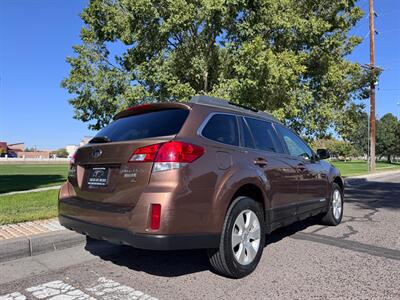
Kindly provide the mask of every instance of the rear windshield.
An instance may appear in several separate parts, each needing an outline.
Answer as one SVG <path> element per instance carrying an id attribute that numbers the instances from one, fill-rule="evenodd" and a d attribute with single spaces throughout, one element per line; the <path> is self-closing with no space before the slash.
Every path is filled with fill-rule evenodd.
<path id="1" fill-rule="evenodd" d="M 173 135 L 177 134 L 179 132 L 189 113 L 189 110 L 181 109 L 166 109 L 168 110 L 163 110 L 125 117 L 114 121 L 97 133 L 95 137 L 107 137 L 108 140 L 113 142 L 118 141 L 125 141 L 132 140 L 155 137 Z"/>

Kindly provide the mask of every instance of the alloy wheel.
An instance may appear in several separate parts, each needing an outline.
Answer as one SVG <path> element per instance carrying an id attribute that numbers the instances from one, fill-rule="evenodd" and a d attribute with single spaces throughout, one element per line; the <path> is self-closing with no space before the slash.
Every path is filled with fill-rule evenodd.
<path id="1" fill-rule="evenodd" d="M 261 232 L 260 227 L 260 222 L 257 216 L 253 211 L 249 210 L 243 210 L 237 217 L 234 223 L 232 231 L 232 248 L 234 256 L 237 262 L 242 265 L 247 265 L 251 263 L 255 258 L 258 252 L 260 245 Z"/>
<path id="2" fill-rule="evenodd" d="M 332 204 L 333 210 L 333 214 L 336 220 L 337 220 L 340 218 L 342 211 L 342 197 L 340 191 L 336 189 L 335 191 L 334 189 Z"/>

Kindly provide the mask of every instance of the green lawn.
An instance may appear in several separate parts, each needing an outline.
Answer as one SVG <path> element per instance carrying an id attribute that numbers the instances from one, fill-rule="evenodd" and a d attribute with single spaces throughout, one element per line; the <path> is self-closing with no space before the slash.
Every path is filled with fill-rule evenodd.
<path id="1" fill-rule="evenodd" d="M 68 172 L 69 164 L 15 164 L 11 165 L 0 165 L 0 194 L 15 191 L 26 190 L 50 186 L 59 185 L 66 180 Z"/>
<path id="2" fill-rule="evenodd" d="M 22 194 L 6 195 L 0 196 L 0 225 L 34 220 L 51 218 L 57 216 L 57 202 L 58 190 L 49 190 L 47 191 L 23 193 Z"/>
<path id="3" fill-rule="evenodd" d="M 346 177 L 351 176 L 366 174 L 368 174 L 368 166 L 366 161 L 350 161 L 346 162 L 340 161 L 336 161 L 338 162 L 332 162 L 332 164 L 340 170 L 342 176 Z M 400 171 L 400 163 L 392 163 L 392 164 L 385 162 L 377 162 L 376 169 L 377 172 L 394 170 L 399 169 Z"/>

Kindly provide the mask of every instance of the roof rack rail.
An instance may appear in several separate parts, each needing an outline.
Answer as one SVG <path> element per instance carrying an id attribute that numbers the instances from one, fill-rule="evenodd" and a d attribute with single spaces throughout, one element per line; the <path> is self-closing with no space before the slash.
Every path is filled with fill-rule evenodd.
<path id="1" fill-rule="evenodd" d="M 258 112 L 258 110 L 252 107 L 240 104 L 234 102 L 228 101 L 229 104 L 242 108 L 253 111 L 254 112 Z"/>
<path id="2" fill-rule="evenodd" d="M 223 107 L 238 111 L 241 111 L 246 110 L 250 113 L 256 115 L 267 117 L 274 120 L 275 121 L 280 123 L 276 118 L 269 114 L 265 112 L 243 105 L 232 102 L 219 98 L 208 96 L 200 95 L 198 96 L 193 96 L 189 103 L 192 103 L 206 105 L 210 106 Z"/>

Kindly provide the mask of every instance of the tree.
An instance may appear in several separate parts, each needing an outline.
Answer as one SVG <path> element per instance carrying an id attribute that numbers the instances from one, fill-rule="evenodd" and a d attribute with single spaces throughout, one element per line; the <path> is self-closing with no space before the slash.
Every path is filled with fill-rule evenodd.
<path id="1" fill-rule="evenodd" d="M 399 143 L 400 139 L 399 122 L 397 118 L 393 114 L 389 113 L 383 116 L 377 123 L 377 154 L 381 156 L 386 156 L 388 162 L 392 162 L 392 157 L 397 154 L 400 154 Z"/>
<path id="2" fill-rule="evenodd" d="M 335 157 L 340 158 L 344 158 L 344 160 L 347 160 L 347 158 L 356 156 L 357 152 L 355 148 L 350 142 L 342 140 L 338 140 L 331 138 L 329 139 L 319 139 L 312 142 L 311 146 L 314 150 L 315 151 L 318 149 L 325 149 L 329 150 L 332 156 Z"/>
<path id="3" fill-rule="evenodd" d="M 68 153 L 66 149 L 65 148 L 61 148 L 51 152 L 50 155 L 55 155 L 56 157 L 63 158 L 67 158 L 69 154 Z"/>
<path id="4" fill-rule="evenodd" d="M 340 158 L 344 158 L 342 159 L 346 160 L 351 157 L 354 157 L 357 153 L 355 149 L 351 143 L 347 142 L 342 140 L 343 141 L 336 141 L 331 145 L 331 149 L 329 149 L 333 155 L 334 156 Z"/>
<path id="5" fill-rule="evenodd" d="M 362 109 L 364 109 L 363 105 L 350 104 L 349 109 L 344 112 L 341 119 L 337 124 L 337 128 L 338 132 L 343 139 L 351 143 L 359 155 L 364 155 L 368 153 L 368 131 L 369 115 Z"/>
<path id="6" fill-rule="evenodd" d="M 312 137 L 324 137 L 330 128 L 335 128 L 351 105 L 353 100 L 364 97 L 370 77 L 367 70 L 345 58 L 362 39 L 348 34 L 351 29 L 364 14 L 355 4 L 356 0 L 191 0 L 92 0 L 81 16 L 85 24 L 81 31 L 82 45 L 73 46 L 76 56 L 66 58 L 72 68 L 69 75 L 61 84 L 74 96 L 70 101 L 75 110 L 75 118 L 89 123 L 89 128 L 98 129 L 107 124 L 116 112 L 129 106 L 146 102 L 163 101 L 187 101 L 193 94 L 207 94 L 221 97 L 262 110 L 267 110 L 305 136 Z"/>

